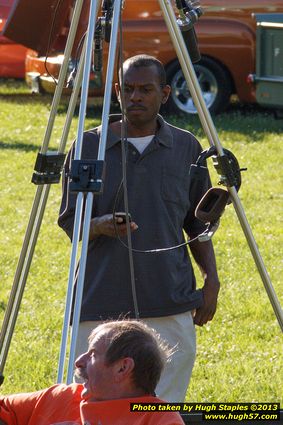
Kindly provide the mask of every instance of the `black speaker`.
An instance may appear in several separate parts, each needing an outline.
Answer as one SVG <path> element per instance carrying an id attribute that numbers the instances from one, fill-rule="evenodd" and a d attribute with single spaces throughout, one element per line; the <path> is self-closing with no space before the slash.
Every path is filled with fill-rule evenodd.
<path id="1" fill-rule="evenodd" d="M 202 198 L 196 208 L 195 212 L 195 216 L 200 220 L 205 223 L 213 223 L 218 221 L 224 210 L 228 202 L 229 198 L 229 192 L 221 188 L 217 188 L 213 187 L 214 188 L 210 188 Z"/>

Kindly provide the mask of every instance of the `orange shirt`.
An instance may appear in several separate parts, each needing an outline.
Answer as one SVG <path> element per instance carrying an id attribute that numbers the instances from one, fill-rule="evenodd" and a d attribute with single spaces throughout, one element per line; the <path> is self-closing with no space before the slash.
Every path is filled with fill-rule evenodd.
<path id="1" fill-rule="evenodd" d="M 66 384 L 57 384 L 47 389 L 32 393 L 20 394 L 8 396 L 0 396 L 0 418 L 6 425 L 182 425 L 183 423 L 181 416 L 174 412 L 130 412 L 130 403 L 160 403 L 164 401 L 151 396 L 138 397 L 131 399 L 124 399 L 96 402 L 89 402 L 81 399 L 82 385 L 78 384 L 64 385 Z"/>

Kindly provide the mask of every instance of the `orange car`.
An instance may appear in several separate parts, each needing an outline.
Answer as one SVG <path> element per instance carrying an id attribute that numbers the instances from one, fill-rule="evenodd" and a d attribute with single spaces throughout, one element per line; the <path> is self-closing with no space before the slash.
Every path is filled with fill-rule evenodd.
<path id="1" fill-rule="evenodd" d="M 0 0 L 0 78 L 25 78 L 25 60 L 27 51 L 27 47 L 17 44 L 11 40 L 1 35 L 3 29 L 6 22 L 8 16 L 12 7 L 16 0 Z"/>
<path id="2" fill-rule="evenodd" d="M 211 112 L 218 112 L 224 110 L 229 103 L 232 94 L 236 94 L 241 102 L 256 102 L 255 87 L 248 79 L 248 75 L 255 73 L 256 61 L 256 20 L 252 14 L 267 13 L 283 13 L 283 0 L 204 0 L 200 3 L 205 13 L 195 25 L 201 56 L 201 60 L 194 65 L 206 103 Z M 165 64 L 168 80 L 172 87 L 172 93 L 167 107 L 172 111 L 182 111 L 188 113 L 197 113 L 186 84 L 162 14 L 158 0 L 126 0 L 123 12 L 123 48 L 124 56 L 128 57 L 138 53 L 145 53 L 154 55 Z M 45 25 L 38 19 L 31 27 L 30 36 L 25 40 L 25 44 L 36 50 L 40 50 L 39 54 L 28 54 L 26 64 L 26 79 L 30 85 L 40 91 L 54 91 L 54 81 L 50 75 L 57 77 L 62 61 L 65 42 L 68 30 L 73 1 L 65 0 L 64 5 L 53 20 L 49 16 L 46 23 L 47 10 L 41 14 L 45 16 Z M 107 54 L 107 43 L 103 51 L 104 57 L 104 68 L 101 76 L 97 73 L 92 76 L 92 94 L 102 96 L 104 86 Z M 89 5 L 89 0 L 85 1 L 73 52 L 75 59 L 77 47 L 81 38 L 86 30 Z M 45 60 L 48 35 L 50 40 L 50 22 L 54 24 L 52 41 L 49 45 L 49 51 L 47 60 Z M 45 8 L 51 5 L 56 0 L 44 0 Z M 31 0 L 20 0 L 23 6 L 27 7 Z M 22 19 L 18 19 L 18 26 L 23 25 L 27 28 L 26 23 L 22 23 Z M 71 60 L 70 67 L 70 72 L 74 66 Z M 35 3 L 39 9 L 40 1 Z M 195 4 L 193 2 L 186 0 L 188 4 Z"/>

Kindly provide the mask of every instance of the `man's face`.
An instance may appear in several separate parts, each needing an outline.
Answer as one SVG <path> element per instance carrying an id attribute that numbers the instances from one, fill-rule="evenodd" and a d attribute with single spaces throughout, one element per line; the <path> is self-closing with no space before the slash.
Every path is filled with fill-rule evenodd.
<path id="1" fill-rule="evenodd" d="M 126 117 L 130 123 L 137 126 L 146 124 L 155 120 L 160 108 L 161 104 L 166 102 L 170 92 L 169 86 L 161 87 L 158 73 L 155 66 L 136 68 L 130 65 L 128 68 L 124 68 L 124 102 Z M 121 105 L 121 100 L 118 89 L 116 84 L 116 91 Z"/>
<path id="2" fill-rule="evenodd" d="M 95 335 L 90 344 L 87 352 L 83 354 L 76 360 L 75 365 L 78 370 L 78 375 L 84 379 L 84 388 L 82 392 L 82 398 L 92 400 L 90 401 L 110 399 L 111 393 L 111 388 L 114 381 L 114 371 L 115 365 L 105 365 L 105 354 L 107 350 L 107 341 L 105 337 L 105 331 L 102 330 Z"/>

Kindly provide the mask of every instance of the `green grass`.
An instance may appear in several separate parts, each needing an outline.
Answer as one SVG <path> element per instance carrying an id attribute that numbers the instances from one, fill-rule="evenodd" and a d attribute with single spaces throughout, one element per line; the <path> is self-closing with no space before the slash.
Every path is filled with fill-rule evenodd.
<path id="1" fill-rule="evenodd" d="M 223 216 L 220 227 L 213 238 L 222 285 L 217 313 L 213 321 L 205 327 L 197 329 L 198 339 L 198 355 L 187 397 L 188 401 L 219 402 L 283 401 L 282 390 L 282 334 L 234 210 L 230 204 Z M 56 224 L 60 200 L 60 185 L 54 185 L 51 189 L 16 326 L 4 372 L 5 380 L 1 389 L 3 393 L 31 391 L 51 385 L 56 381 L 56 376 L 64 311 L 70 252 L 70 242 Z M 215 118 L 214 122 L 223 146 L 231 150 L 237 157 L 241 167 L 249 168 L 242 176 L 243 182 L 239 195 L 275 290 L 282 305 L 282 173 L 282 120 L 275 119 L 272 112 L 256 108 L 233 105 L 228 112 Z M 0 120 L 1 124 L 0 143 L 1 174 L 0 225 L 1 240 L 0 249 L 0 315 L 2 320 L 9 296 L 36 188 L 30 182 L 37 153 L 43 139 L 52 100 L 50 96 L 31 96 L 23 83 L 12 81 L 0 81 Z M 167 117 L 169 121 L 193 131 L 199 138 L 204 148 L 209 146 L 197 118 Z M 58 145 L 65 116 L 66 106 L 61 104 L 56 120 L 56 124 L 50 146 L 55 149 Z M 96 125 L 100 120 L 101 114 L 100 108 L 90 108 L 86 120 L 86 128 Z M 73 120 L 68 146 L 75 136 L 78 118 L 77 113 Z M 215 185 L 218 177 L 211 165 L 211 174 Z"/>

